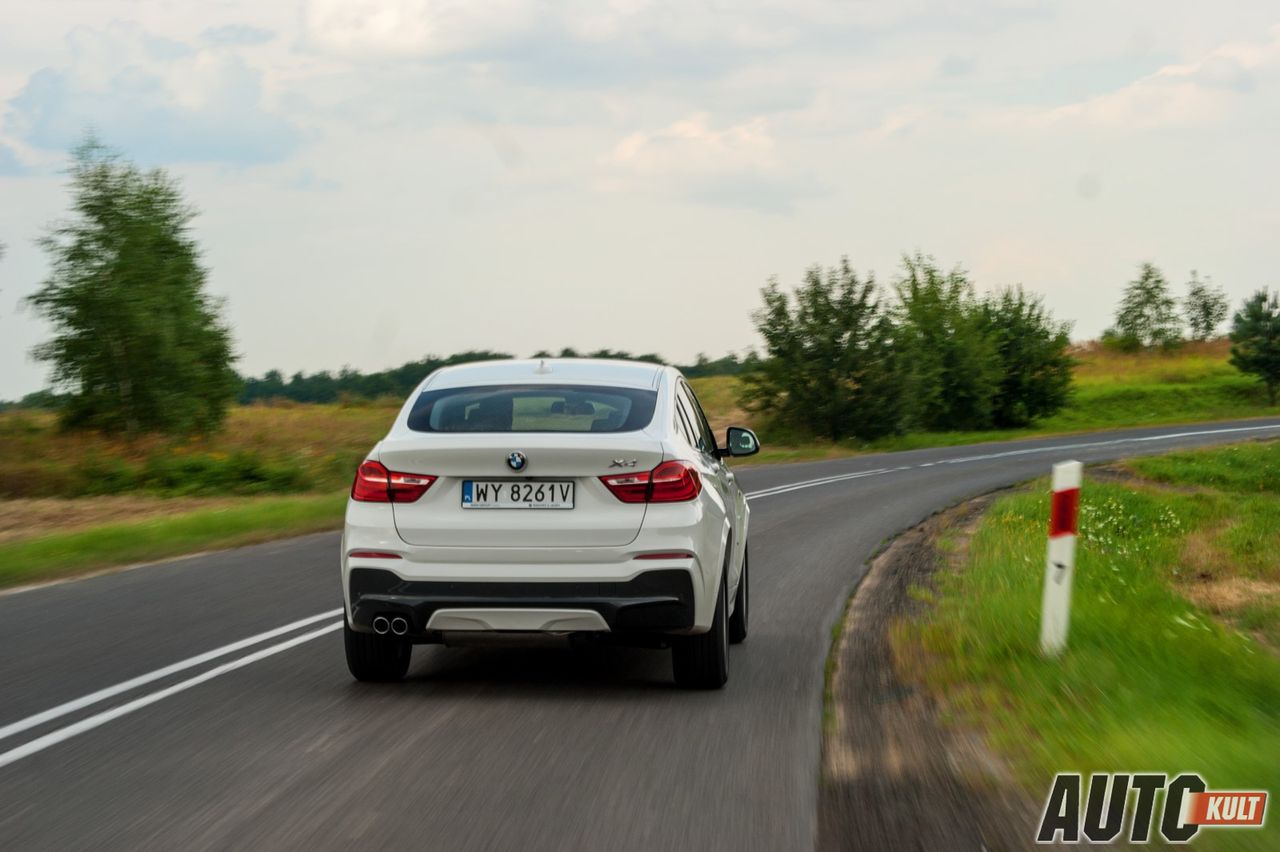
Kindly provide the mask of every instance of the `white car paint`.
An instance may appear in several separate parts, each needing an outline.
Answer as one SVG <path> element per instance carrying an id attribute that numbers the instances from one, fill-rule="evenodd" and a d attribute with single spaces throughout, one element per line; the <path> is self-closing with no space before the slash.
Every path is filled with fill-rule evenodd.
<path id="1" fill-rule="evenodd" d="M 724 461 L 696 446 L 681 424 L 676 394 L 685 381 L 675 368 L 636 362 L 578 359 L 550 359 L 484 362 L 441 369 L 428 376 L 406 401 L 390 430 L 367 456 L 392 470 L 440 477 L 418 501 L 407 503 L 348 502 L 341 554 L 346 615 L 351 619 L 350 573 L 360 567 L 382 569 L 410 581 L 477 581 L 525 584 L 567 581 L 626 582 L 647 571 L 676 568 L 692 575 L 696 613 L 690 633 L 705 633 L 711 626 L 722 572 L 727 566 L 728 608 L 730 613 L 741 575 L 749 522 L 749 505 Z M 414 403 L 423 391 L 489 385 L 541 384 L 655 389 L 658 398 L 651 422 L 637 431 L 602 433 L 469 432 L 439 433 L 415 431 L 407 425 Z M 571 479 L 576 483 L 576 504 L 572 510 L 462 510 L 459 503 L 462 480 L 518 477 Z M 598 478 L 627 471 L 613 466 L 614 460 L 635 461 L 635 470 L 646 471 L 669 459 L 691 463 L 703 479 L 699 496 L 686 503 L 621 503 Z M 450 630 L 599 631 L 609 627 L 592 611 L 483 609 L 437 611 L 438 625 Z M 505 464 L 508 452 L 526 453 L 528 468 L 517 475 Z M 636 559 L 644 554 L 686 552 L 685 558 Z M 360 551 L 394 555 L 396 559 L 357 557 Z"/>

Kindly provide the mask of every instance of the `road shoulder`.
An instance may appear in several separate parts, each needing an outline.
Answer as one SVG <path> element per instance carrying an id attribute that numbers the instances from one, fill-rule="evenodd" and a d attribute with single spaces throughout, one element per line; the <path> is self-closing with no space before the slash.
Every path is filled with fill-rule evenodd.
<path id="1" fill-rule="evenodd" d="M 906 850 L 967 849 L 1021 849 L 1034 831 L 1037 807 L 1015 783 L 1004 763 L 988 749 L 980 733 L 942 725 L 935 702 L 924 692 L 900 678 L 894 663 L 890 636 L 896 623 L 922 606 L 909 595 L 913 587 L 927 584 L 948 558 L 938 549 L 939 536 L 950 531 L 950 541 L 960 547 L 994 497 L 988 494 L 947 510 L 899 536 L 874 560 L 844 616 L 843 629 L 835 646 L 824 734 L 818 848 L 823 852 L 861 848 Z"/>

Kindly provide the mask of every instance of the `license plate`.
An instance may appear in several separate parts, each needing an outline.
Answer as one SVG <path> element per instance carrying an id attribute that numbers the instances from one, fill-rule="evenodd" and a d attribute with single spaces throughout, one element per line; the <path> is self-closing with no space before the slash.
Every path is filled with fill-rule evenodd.
<path id="1" fill-rule="evenodd" d="M 574 483 L 570 481 L 498 481 L 464 480 L 462 484 L 462 509 L 572 509 L 574 505 Z"/>

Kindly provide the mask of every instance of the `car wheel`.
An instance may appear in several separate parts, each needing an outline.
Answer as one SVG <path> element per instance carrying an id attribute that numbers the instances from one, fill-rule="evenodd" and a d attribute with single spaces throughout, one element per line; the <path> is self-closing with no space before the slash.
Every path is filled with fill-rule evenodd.
<path id="1" fill-rule="evenodd" d="M 412 646 L 408 640 L 358 632 L 352 629 L 344 619 L 344 639 L 347 663 L 352 676 L 360 681 L 383 682 L 401 680 L 407 672 L 411 658 Z"/>
<path id="2" fill-rule="evenodd" d="M 725 571 L 722 576 L 711 629 L 703 634 L 677 638 L 672 647 L 673 670 L 676 684 L 684 688 L 695 689 L 720 689 L 728 679 L 728 635 L 726 605 L 727 592 Z"/>
<path id="3" fill-rule="evenodd" d="M 735 597 L 735 603 L 733 613 L 730 617 L 728 627 L 728 636 L 731 644 L 741 644 L 748 635 L 749 594 L 748 554 L 744 544 L 744 551 L 742 569 L 737 591 Z"/>

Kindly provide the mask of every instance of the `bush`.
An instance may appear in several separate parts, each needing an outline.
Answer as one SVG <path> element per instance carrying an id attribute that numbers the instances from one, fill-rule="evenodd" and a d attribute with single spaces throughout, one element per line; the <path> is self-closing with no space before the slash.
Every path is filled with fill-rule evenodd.
<path id="1" fill-rule="evenodd" d="M 1277 390 L 1280 386 L 1280 293 L 1271 294 L 1264 288 L 1251 296 L 1234 316 L 1230 338 L 1232 343 L 1230 363 L 1243 372 L 1257 376 L 1265 385 L 1269 404 L 1273 406 L 1277 403 Z"/>
<path id="2" fill-rule="evenodd" d="M 969 282 L 960 268 L 944 274 L 932 259 L 918 255 L 904 258 L 904 274 L 895 285 L 899 302 L 895 311 L 894 347 L 905 366 L 903 384 L 892 392 L 905 397 L 907 425 L 933 431 L 980 429 L 991 425 L 994 400 L 999 387 L 1001 365 L 995 343 L 984 324 L 984 318 Z"/>
<path id="3" fill-rule="evenodd" d="M 1024 426 L 1039 418 L 1055 413 L 1064 407 L 1069 399 L 1074 361 L 1068 353 L 1070 324 L 1053 322 L 1039 297 L 1028 295 L 1019 287 L 1005 289 L 989 296 L 981 305 L 981 324 L 986 335 L 994 342 L 1001 376 L 992 406 L 993 423 L 1001 427 Z"/>
<path id="4" fill-rule="evenodd" d="M 1067 353 L 1069 326 L 1054 322 L 1040 300 L 1017 289 L 1004 290 L 984 300 L 977 299 L 963 270 L 942 271 L 930 257 L 904 257 L 904 273 L 895 284 L 896 303 L 886 308 L 871 276 L 860 282 L 846 259 L 825 273 L 817 265 L 807 271 L 804 283 L 792 294 L 783 293 L 774 279 L 762 292 L 765 305 L 752 316 L 765 344 L 765 356 L 744 374 L 742 403 L 749 409 L 773 416 L 773 434 L 871 439 L 908 430 L 968 430 L 1025 424 L 1062 409 L 1069 395 L 1072 361 Z"/>
<path id="5" fill-rule="evenodd" d="M 750 410 L 767 412 L 785 429 L 798 429 L 835 440 L 847 437 L 873 438 L 894 431 L 898 424 L 891 391 L 894 362 L 889 336 L 889 325 L 880 308 L 876 285 L 870 277 L 861 282 L 845 257 L 839 267 L 824 271 L 816 265 L 807 271 L 804 284 L 790 296 L 780 290 L 775 279 L 762 292 L 765 305 L 752 316 L 769 355 L 744 376 L 743 404 Z"/>

